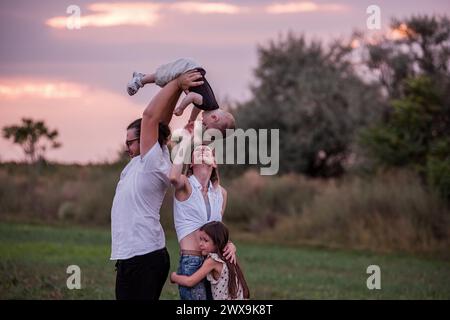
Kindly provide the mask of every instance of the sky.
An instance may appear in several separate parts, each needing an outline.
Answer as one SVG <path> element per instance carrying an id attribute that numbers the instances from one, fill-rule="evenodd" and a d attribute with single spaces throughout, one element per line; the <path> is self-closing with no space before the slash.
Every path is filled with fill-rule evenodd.
<path id="1" fill-rule="evenodd" d="M 125 87 L 133 71 L 152 72 L 160 65 L 182 57 L 191 57 L 204 66 L 207 72 L 206 76 L 220 100 L 242 102 L 251 98 L 249 88 L 254 80 L 253 71 L 258 61 L 257 48 L 289 31 L 326 42 L 337 37 L 348 38 L 355 29 L 370 33 L 366 25 L 368 6 L 374 4 L 380 7 L 382 29 L 386 29 L 392 17 L 402 18 L 417 14 L 450 14 L 450 0 L 405 1 L 324 0 L 307 1 L 257 0 L 231 1 L 100 1 L 81 0 L 25 1 L 1 0 L 0 5 L 0 127 L 18 123 L 24 117 L 45 121 L 50 129 L 57 129 L 62 147 L 47 153 L 49 160 L 67 163 L 80 163 L 112 161 L 124 144 L 127 124 L 142 115 L 143 110 L 159 88 L 155 86 L 146 86 L 133 97 L 127 95 Z M 19 160 L 24 158 L 22 149 L 0 136 L 0 161 Z M 73 14 L 68 8 L 74 5 L 80 9 L 80 29 L 68 28 L 68 20 Z M 185 117 L 174 117 L 170 127 L 178 128 L 186 121 Z"/>

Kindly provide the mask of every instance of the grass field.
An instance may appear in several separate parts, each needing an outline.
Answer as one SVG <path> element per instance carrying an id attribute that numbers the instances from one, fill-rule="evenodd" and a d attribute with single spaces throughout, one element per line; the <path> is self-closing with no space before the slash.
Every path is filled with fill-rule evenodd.
<path id="1" fill-rule="evenodd" d="M 446 299 L 450 299 L 450 263 L 446 261 L 432 260 L 410 256 L 396 255 L 379 255 L 363 252 L 351 252 L 304 248 L 293 248 L 252 243 L 235 240 L 253 299 Z M 110 245 L 110 234 L 108 230 L 86 228 L 52 227 L 12 223 L 0 223 L 0 299 L 114 299 L 114 263 L 109 261 Z M 81 268 L 82 290 L 69 290 L 66 286 L 66 267 L 74 264 Z M 372 264 L 380 265 L 381 271 L 381 290 L 368 290 L 366 286 L 366 267 Z M 177 245 L 175 237 L 169 235 L 167 243 L 171 259 L 171 271 L 176 270 L 177 260 Z M 163 291 L 162 299 L 178 299 L 177 287 L 167 282 Z"/>

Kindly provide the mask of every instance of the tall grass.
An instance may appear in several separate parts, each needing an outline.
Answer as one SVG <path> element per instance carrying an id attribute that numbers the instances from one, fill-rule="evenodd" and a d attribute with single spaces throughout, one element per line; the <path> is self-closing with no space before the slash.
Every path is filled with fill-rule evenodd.
<path id="1" fill-rule="evenodd" d="M 230 181 L 225 180 L 223 184 L 228 191 L 228 201 L 225 219 L 229 222 L 238 224 L 248 231 L 261 231 L 265 229 L 274 227 L 282 216 L 298 214 L 302 212 L 304 206 L 312 201 L 316 192 L 313 182 L 299 175 L 286 175 L 279 177 L 260 176 L 257 171 L 249 170 L 241 176 Z"/>
<path id="2" fill-rule="evenodd" d="M 284 219 L 271 232 L 271 236 L 283 242 L 298 242 L 317 244 L 326 246 L 359 248 L 382 251 L 435 252 L 449 256 L 450 240 L 450 211 L 446 203 L 437 195 L 425 189 L 413 173 L 397 171 L 381 173 L 369 179 L 358 177 L 347 178 L 334 184 L 330 184 L 319 193 L 310 204 L 305 207 L 301 215 Z"/>
<path id="3" fill-rule="evenodd" d="M 51 222 L 59 221 L 84 223 L 98 225 L 107 225 L 110 220 L 110 211 L 115 188 L 117 183 L 120 171 L 115 166 L 107 165 L 78 166 L 56 165 L 47 166 L 39 169 L 20 164 L 0 165 L 0 215 L 9 219 Z"/>
<path id="4" fill-rule="evenodd" d="M 222 179 L 222 184 L 228 191 L 228 201 L 224 221 L 245 235 L 278 243 L 304 244 L 384 251 L 429 252 L 444 254 L 450 247 L 450 209 L 443 200 L 424 187 L 415 174 L 405 171 L 386 172 L 366 177 L 354 175 L 337 180 L 308 179 L 302 176 L 293 174 L 274 177 L 261 176 L 255 171 L 250 170 L 238 177 Z M 109 227 L 112 201 L 122 166 L 118 164 L 81 166 L 53 165 L 36 170 L 25 165 L 0 164 L 0 219 L 50 223 L 98 225 Z M 167 232 L 173 231 L 172 203 L 173 194 L 169 189 L 161 210 L 161 222 Z"/>

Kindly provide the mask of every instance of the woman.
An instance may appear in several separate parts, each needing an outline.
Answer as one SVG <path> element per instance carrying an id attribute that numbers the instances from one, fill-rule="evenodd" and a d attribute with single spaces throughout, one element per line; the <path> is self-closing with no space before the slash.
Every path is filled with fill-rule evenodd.
<path id="1" fill-rule="evenodd" d="M 216 164 L 212 150 L 208 146 L 200 145 L 194 149 L 189 169 L 186 174 L 182 174 L 183 165 L 180 152 L 177 153 L 169 175 L 170 180 L 175 189 L 174 200 L 174 217 L 175 227 L 180 247 L 180 256 L 178 274 L 190 276 L 201 267 L 204 259 L 201 252 L 198 233 L 201 227 L 209 221 L 221 221 L 226 207 L 227 194 L 225 189 L 220 186 Z M 201 300 L 212 299 L 210 285 L 205 279 L 192 288 L 179 286 L 180 299 L 185 300 Z M 225 258 L 235 264 L 235 246 L 229 241 L 223 252 Z M 187 133 L 179 146 L 179 152 L 188 150 L 191 144 L 191 134 Z"/>

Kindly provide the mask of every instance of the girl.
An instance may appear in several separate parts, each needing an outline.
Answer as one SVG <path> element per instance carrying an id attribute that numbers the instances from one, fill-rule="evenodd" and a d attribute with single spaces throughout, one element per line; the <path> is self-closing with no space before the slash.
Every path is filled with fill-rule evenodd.
<path id="1" fill-rule="evenodd" d="M 170 279 L 172 283 L 176 283 L 187 287 L 191 287 L 202 281 L 205 277 L 210 281 L 214 300 L 240 300 L 249 298 L 249 290 L 242 272 L 238 263 L 234 264 L 225 259 L 222 254 L 223 250 L 228 243 L 229 235 L 227 227 L 222 223 L 218 221 L 212 221 L 201 227 L 199 233 L 201 254 L 207 257 L 200 269 L 190 276 L 182 275 L 172 272 Z"/>

